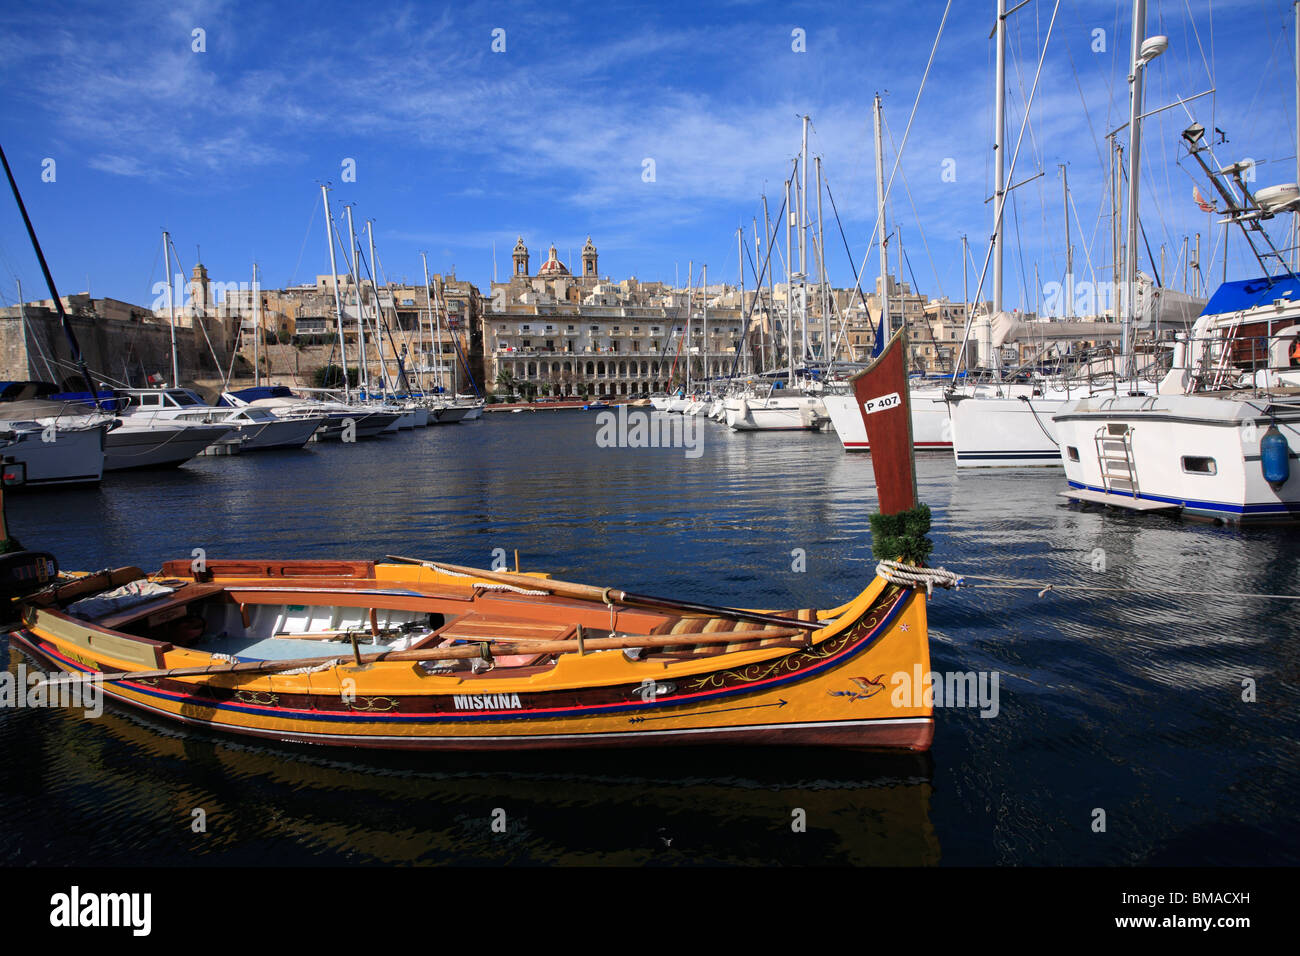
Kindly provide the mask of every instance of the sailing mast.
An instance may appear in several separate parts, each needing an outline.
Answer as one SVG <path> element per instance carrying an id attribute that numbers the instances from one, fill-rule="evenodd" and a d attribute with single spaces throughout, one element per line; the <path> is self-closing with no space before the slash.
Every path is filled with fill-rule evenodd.
<path id="1" fill-rule="evenodd" d="M 703 319 L 702 324 L 703 354 L 703 373 L 706 390 L 708 389 L 710 380 L 708 328 L 707 322 L 708 312 L 707 264 L 703 264 L 702 270 Z"/>
<path id="2" fill-rule="evenodd" d="M 817 246 L 819 269 L 819 299 L 821 304 L 823 323 L 823 340 L 822 359 L 828 369 L 832 361 L 831 350 L 831 326 L 825 258 L 824 233 L 824 225 L 822 211 L 822 158 L 816 156 L 818 194 L 817 199 L 818 233 Z"/>
<path id="3" fill-rule="evenodd" d="M 351 250 L 350 273 L 354 286 L 354 295 L 357 306 L 359 375 L 359 389 L 368 401 L 371 398 L 365 342 L 364 315 L 361 297 L 358 261 L 360 252 L 355 233 L 352 212 L 352 203 L 346 203 L 346 207 Z"/>
<path id="4" fill-rule="evenodd" d="M 338 333 L 345 402 L 350 403 L 350 389 L 346 367 L 346 356 L 343 326 L 343 315 L 336 263 L 332 225 L 332 216 L 329 211 L 328 202 L 328 186 L 322 183 L 321 188 L 324 202 L 325 218 L 327 229 L 327 238 L 331 267 L 331 283 L 333 287 L 336 310 L 336 325 Z"/>
<path id="5" fill-rule="evenodd" d="M 164 229 L 163 234 L 165 262 L 165 268 L 168 278 L 168 299 L 170 323 L 170 340 L 172 364 L 172 387 L 179 387 L 179 377 L 176 338 L 176 323 L 172 275 L 170 267 L 170 240 L 169 233 Z"/>
<path id="6" fill-rule="evenodd" d="M 691 344 L 690 339 L 693 311 L 693 303 L 692 299 L 693 289 L 693 260 L 688 260 L 687 320 L 685 332 L 686 371 L 686 393 L 689 397 L 691 391 Z"/>
<path id="7" fill-rule="evenodd" d="M 806 193 L 808 169 L 807 154 L 807 134 L 810 117 L 805 114 L 802 118 L 802 143 L 800 159 L 801 167 L 801 187 L 799 191 L 800 204 L 799 251 L 799 269 L 801 317 L 801 362 L 806 363 L 809 355 L 808 344 L 807 275 L 806 258 L 806 241 L 808 229 Z"/>
<path id="8" fill-rule="evenodd" d="M 253 265 L 252 303 L 254 322 L 254 356 L 255 376 L 254 387 L 260 387 L 260 347 L 262 336 L 262 331 L 260 323 L 260 296 L 258 284 L 258 269 L 256 261 Z"/>
<path id="9" fill-rule="evenodd" d="M 1125 279 L 1121 298 L 1125 303 L 1121 335 L 1124 375 L 1133 375 L 1133 324 L 1136 319 L 1141 125 L 1144 67 L 1167 48 L 1168 40 L 1162 36 L 1145 39 L 1146 17 L 1146 0 L 1134 0 L 1130 68 L 1130 112 L 1128 206 L 1127 237 L 1125 255 Z"/>
<path id="10" fill-rule="evenodd" d="M 977 350 L 979 360 L 992 369 L 995 380 L 1001 381 L 1000 363 L 993 356 L 992 333 L 992 319 L 1004 310 L 1004 209 L 1007 191 L 1006 182 L 1006 79 L 1007 13 L 1006 0 L 997 0 L 995 90 L 994 162 L 995 178 L 993 205 L 995 218 L 992 242 L 992 277 L 993 283 L 991 312 L 981 317 Z"/>
<path id="11" fill-rule="evenodd" d="M 1073 318 L 1073 302 L 1074 288 L 1073 265 L 1070 225 L 1069 198 L 1067 166 L 1063 163 L 1058 165 L 1061 171 L 1063 191 L 1063 198 L 1065 233 L 1066 266 L 1065 283 L 1065 307 L 1064 318 Z"/>
<path id="12" fill-rule="evenodd" d="M 777 366 L 774 285 L 774 272 L 775 264 L 770 262 L 773 249 L 769 248 L 767 274 L 768 272 L 769 297 L 767 302 L 766 317 L 768 329 L 768 338 L 769 358 L 768 369 L 774 372 Z M 776 244 L 776 238 L 771 228 L 767 199 L 765 193 L 762 196 L 765 224 L 764 236 L 771 246 Z"/>
<path id="13" fill-rule="evenodd" d="M 381 378 L 381 384 L 385 391 L 385 395 L 400 388 L 400 382 L 390 383 L 383 354 L 383 332 L 389 329 L 382 315 L 382 306 L 378 286 L 378 263 L 375 253 L 373 237 L 373 219 L 367 219 L 366 224 L 370 256 L 369 265 L 371 273 L 371 283 L 376 313 L 375 332 Z M 389 330 L 389 344 L 396 355 L 396 347 Z"/>
<path id="14" fill-rule="evenodd" d="M 787 248 L 786 264 L 787 274 L 787 290 L 786 294 L 787 316 L 785 335 L 787 346 L 789 368 L 787 385 L 793 386 L 795 365 L 794 360 L 793 313 L 793 259 L 792 236 L 792 221 L 796 214 L 791 205 L 791 180 L 787 179 L 785 183 L 786 198 L 785 209 Z"/>
<path id="15" fill-rule="evenodd" d="M 426 253 L 421 253 L 426 292 L 426 309 L 431 338 L 431 347 L 439 357 L 438 361 L 440 362 L 440 344 L 434 336 L 434 315 L 429 275 L 428 270 Z M 439 384 L 437 376 L 434 383 Z M 425 388 L 422 378 L 422 389 Z"/>
<path id="16" fill-rule="evenodd" d="M 1123 358 L 1123 373 L 1128 376 L 1132 369 L 1132 344 L 1130 340 L 1136 305 L 1138 210 L 1138 180 L 1140 173 L 1140 120 L 1142 89 L 1142 72 L 1139 65 L 1140 52 L 1145 32 L 1146 6 L 1145 0 L 1134 0 L 1133 9 L 1131 51 L 1129 66 L 1130 101 L 1128 171 L 1128 205 L 1123 293 L 1121 299 L 1124 304 L 1121 335 L 1121 351 Z"/>
<path id="17" fill-rule="evenodd" d="M 1003 264 L 1004 244 L 1002 208 L 1006 191 L 1005 134 L 1006 80 L 1006 0 L 997 0 L 995 91 L 994 161 L 995 175 L 994 195 L 995 225 L 993 240 L 993 291 L 992 311 L 995 316 L 1003 310 Z M 991 330 L 990 326 L 988 348 L 991 353 Z M 981 352 L 987 346 L 981 341 Z"/>
<path id="18" fill-rule="evenodd" d="M 738 256 L 740 267 L 740 290 L 739 305 L 741 320 L 740 337 L 737 345 L 748 364 L 751 350 L 744 347 L 749 343 L 748 329 L 745 320 L 745 301 L 744 284 L 745 278 L 743 240 L 743 225 L 737 229 L 738 249 Z"/>
<path id="19" fill-rule="evenodd" d="M 881 308 L 880 317 L 880 330 L 878 339 L 882 344 L 888 342 L 892 334 L 889 306 L 889 287 L 887 245 L 886 207 L 882 129 L 882 106 L 880 94 L 876 94 L 874 100 L 874 124 L 876 159 L 876 178 L 879 233 L 880 297 Z"/>

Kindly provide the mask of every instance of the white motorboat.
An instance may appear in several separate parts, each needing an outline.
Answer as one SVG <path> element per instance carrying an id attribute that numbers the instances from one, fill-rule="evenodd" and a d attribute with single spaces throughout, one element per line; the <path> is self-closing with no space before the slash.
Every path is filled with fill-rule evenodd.
<path id="1" fill-rule="evenodd" d="M 104 434 L 113 421 L 111 416 L 90 411 L 68 403 L 35 399 L 4 400 L 0 401 L 0 461 L 5 487 L 32 487 L 93 484 L 101 480 L 104 468 Z M 39 394 L 38 390 L 24 388 L 20 394 Z M 11 385 L 5 388 L 10 395 L 15 393 Z M 39 386 L 45 383 L 12 383 Z M 53 392 L 53 385 L 44 390 Z"/>
<path id="2" fill-rule="evenodd" d="M 0 466 L 6 488 L 96 484 L 102 479 L 104 463 L 104 426 L 85 429 L 61 429 L 53 439 L 46 439 L 47 432 L 43 426 L 25 423 L 0 422 Z"/>
<path id="3" fill-rule="evenodd" d="M 186 423 L 144 418 L 135 421 L 129 417 L 119 418 L 120 424 L 107 433 L 105 440 L 104 472 L 178 467 L 202 453 L 206 448 L 230 434 L 233 429 L 223 424 Z"/>
<path id="4" fill-rule="evenodd" d="M 303 447 L 325 421 L 325 414 L 280 418 L 269 409 L 253 406 L 207 405 L 199 394 L 190 389 L 173 388 L 169 389 L 116 389 L 114 394 L 122 408 L 122 418 L 139 423 L 149 420 L 169 421 L 186 424 L 225 424 L 231 432 L 208 448 L 229 445 L 231 451 L 245 452 Z"/>
<path id="5" fill-rule="evenodd" d="M 325 419 L 313 436 L 318 440 L 334 440 L 370 438 L 381 434 L 396 421 L 398 415 L 389 411 L 379 411 L 367 406 L 356 406 L 337 401 L 299 397 L 288 386 L 260 386 L 223 393 L 221 401 L 234 407 L 249 405 L 267 409 L 280 418 L 314 419 L 323 415 Z"/>
<path id="6" fill-rule="evenodd" d="M 474 410 L 472 407 L 452 404 L 433 405 L 430 410 L 430 424 L 436 424 L 440 425 L 457 423 L 467 419 Z"/>

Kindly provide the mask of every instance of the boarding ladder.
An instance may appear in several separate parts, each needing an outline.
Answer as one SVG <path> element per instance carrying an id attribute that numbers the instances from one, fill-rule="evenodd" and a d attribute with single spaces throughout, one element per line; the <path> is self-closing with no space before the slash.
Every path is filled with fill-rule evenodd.
<path id="1" fill-rule="evenodd" d="M 1139 488 L 1133 461 L 1132 446 L 1133 428 L 1126 424 L 1108 424 L 1098 429 L 1094 437 L 1103 488 L 1107 493 L 1132 495 L 1133 499 L 1139 497 Z"/>

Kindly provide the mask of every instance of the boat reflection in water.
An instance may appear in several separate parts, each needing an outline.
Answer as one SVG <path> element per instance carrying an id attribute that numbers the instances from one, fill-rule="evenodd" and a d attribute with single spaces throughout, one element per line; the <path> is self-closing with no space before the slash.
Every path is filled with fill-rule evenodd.
<path id="1" fill-rule="evenodd" d="M 157 720 L 109 703 L 98 720 L 85 720 L 80 711 L 10 711 L 0 727 L 0 740 L 33 783 L 13 799 L 7 837 L 0 837 L 0 858 L 12 865 L 74 859 L 85 865 L 206 863 L 243 865 L 336 863 L 407 864 L 763 864 L 928 865 L 940 863 L 940 847 L 931 822 L 932 762 L 927 754 L 863 754 L 822 747 L 783 751 L 778 762 L 751 748 L 695 748 L 592 753 L 424 754 L 367 751 L 363 756 L 287 744 L 263 745 Z M 38 821 L 95 819 L 93 829 L 51 828 Z M 30 829 L 46 834 L 40 848 L 12 836 Z M 9 670 L 28 663 L 23 654 L 9 651 Z M 193 832 L 198 809 L 206 832 Z M 140 767 L 149 767 L 148 785 L 142 785 Z"/>

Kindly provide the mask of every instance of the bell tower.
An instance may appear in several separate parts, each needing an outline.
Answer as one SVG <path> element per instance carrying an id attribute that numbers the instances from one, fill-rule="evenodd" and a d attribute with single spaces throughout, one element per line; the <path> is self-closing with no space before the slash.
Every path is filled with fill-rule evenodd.
<path id="1" fill-rule="evenodd" d="M 582 277 L 585 279 L 596 279 L 598 276 L 598 256 L 596 248 L 593 244 L 590 236 L 588 236 L 582 250 Z"/>
<path id="2" fill-rule="evenodd" d="M 527 277 L 529 274 L 529 265 L 530 257 L 529 252 L 521 236 L 519 237 L 513 251 L 513 256 L 514 268 L 513 275 L 516 277 Z"/>
<path id="3" fill-rule="evenodd" d="M 210 285 L 206 267 L 201 263 L 197 263 L 193 270 L 189 288 L 190 298 L 190 308 L 192 313 L 198 315 L 205 314 L 209 303 Z"/>

